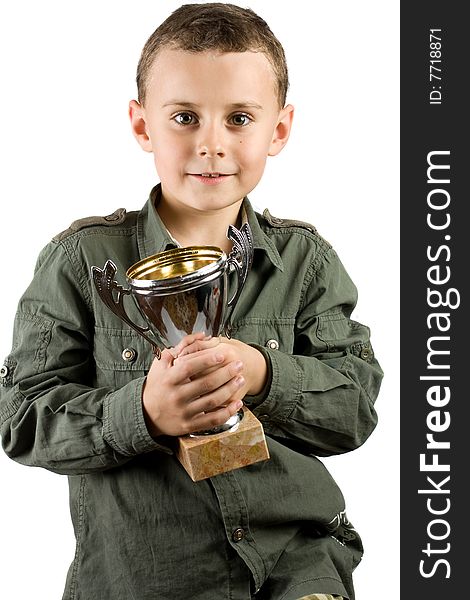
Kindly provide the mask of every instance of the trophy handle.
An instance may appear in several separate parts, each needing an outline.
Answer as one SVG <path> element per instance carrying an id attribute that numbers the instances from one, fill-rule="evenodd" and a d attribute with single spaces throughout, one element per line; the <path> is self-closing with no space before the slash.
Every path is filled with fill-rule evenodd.
<path id="1" fill-rule="evenodd" d="M 147 334 L 151 329 L 148 327 L 142 328 L 134 323 L 127 314 L 123 304 L 123 297 L 132 293 L 130 289 L 126 289 L 113 280 L 117 270 L 116 266 L 111 260 L 107 260 L 102 270 L 94 265 L 91 268 L 93 282 L 101 299 L 110 310 L 136 331 L 152 345 L 153 352 L 158 360 L 161 356 L 161 351 L 157 343 L 150 338 Z M 113 294 L 114 289 L 117 293 L 116 298 Z"/>
<path id="2" fill-rule="evenodd" d="M 233 242 L 233 247 L 227 259 L 227 263 L 231 271 L 236 270 L 237 274 L 237 286 L 232 298 L 228 301 L 227 306 L 230 310 L 227 320 L 224 327 L 224 333 L 227 338 L 230 338 L 232 329 L 230 322 L 232 314 L 240 296 L 243 287 L 252 264 L 253 256 L 253 241 L 251 229 L 247 222 L 239 230 L 230 224 L 227 233 L 227 238 Z"/>

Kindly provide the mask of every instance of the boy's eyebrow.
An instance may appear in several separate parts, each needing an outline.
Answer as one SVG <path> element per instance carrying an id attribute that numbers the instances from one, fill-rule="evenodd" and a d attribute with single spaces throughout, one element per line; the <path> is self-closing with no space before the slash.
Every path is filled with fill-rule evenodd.
<path id="1" fill-rule="evenodd" d="M 261 110 L 264 108 L 261 105 L 253 101 L 248 101 L 244 102 L 238 102 L 232 103 L 228 106 L 232 109 L 253 108 Z M 180 106 L 194 109 L 201 108 L 198 104 L 186 101 L 171 100 L 162 105 L 162 109 L 169 106 Z"/>
<path id="2" fill-rule="evenodd" d="M 247 102 L 232 103 L 230 106 L 233 108 L 255 108 L 261 110 L 262 110 L 263 107 L 257 103 L 252 101 L 245 101 Z"/>

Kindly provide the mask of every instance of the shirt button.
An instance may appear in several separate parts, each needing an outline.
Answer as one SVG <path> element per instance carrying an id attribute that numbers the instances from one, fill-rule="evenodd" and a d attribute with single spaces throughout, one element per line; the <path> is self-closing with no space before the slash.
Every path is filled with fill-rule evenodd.
<path id="1" fill-rule="evenodd" d="M 232 534 L 232 540 L 237 543 L 238 542 L 239 542 L 244 538 L 245 534 L 244 530 L 242 528 L 238 528 L 234 530 Z"/>
<path id="2" fill-rule="evenodd" d="M 271 339 L 267 341 L 265 345 L 269 348 L 275 350 L 279 349 L 279 343 L 278 341 L 274 339 Z"/>
<path id="3" fill-rule="evenodd" d="M 9 372 L 9 368 L 5 365 L 3 365 L 0 369 L 0 378 L 6 378 Z"/>
<path id="4" fill-rule="evenodd" d="M 366 360 L 371 357 L 372 353 L 369 348 L 363 348 L 361 351 L 360 355 L 363 360 Z"/>
<path id="5" fill-rule="evenodd" d="M 122 352 L 122 357 L 124 361 L 128 362 L 132 362 L 136 359 L 137 353 L 135 349 L 131 348 L 125 348 Z"/>

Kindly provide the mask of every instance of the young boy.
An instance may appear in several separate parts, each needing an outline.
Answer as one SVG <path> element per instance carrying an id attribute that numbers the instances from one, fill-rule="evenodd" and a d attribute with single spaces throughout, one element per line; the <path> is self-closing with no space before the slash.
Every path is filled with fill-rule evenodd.
<path id="1" fill-rule="evenodd" d="M 264 21 L 251 11 L 228 4 L 182 5 L 151 35 L 143 50 L 137 73 L 138 101 L 131 101 L 129 111 L 133 133 L 142 149 L 153 154 L 160 181 L 139 213 L 119 209 L 107 217 L 82 219 L 54 238 L 40 254 L 33 281 L 21 299 L 15 321 L 13 350 L 1 368 L 0 430 L 4 449 L 15 461 L 69 475 L 71 512 L 77 543 L 63 598 L 67 600 L 187 600 L 296 600 L 300 598 L 354 597 L 352 572 L 363 554 L 360 538 L 347 519 L 342 493 L 317 457 L 350 451 L 365 442 L 377 423 L 373 406 L 383 374 L 372 352 L 367 327 L 349 319 L 356 302 L 356 290 L 331 246 L 308 224 L 256 214 L 246 196 L 260 181 L 268 156 L 277 155 L 288 141 L 294 108 L 285 104 L 288 81 L 283 49 Z M 161 360 L 153 360 L 150 346 L 104 306 L 91 285 L 90 268 L 112 258 L 121 274 L 137 260 L 176 245 L 212 245 L 230 251 L 226 228 L 249 222 L 255 247 L 253 264 L 233 317 L 233 339 L 188 336 L 175 348 L 163 351 Z M 220 425 L 244 403 L 263 421 L 271 459 L 194 484 L 173 455 L 171 437 Z"/>

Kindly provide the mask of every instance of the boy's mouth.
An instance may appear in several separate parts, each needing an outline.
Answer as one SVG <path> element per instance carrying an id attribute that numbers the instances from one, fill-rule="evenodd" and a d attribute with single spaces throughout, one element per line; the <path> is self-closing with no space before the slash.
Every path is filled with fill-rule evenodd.
<path id="1" fill-rule="evenodd" d="M 188 173 L 194 178 L 195 178 L 204 184 L 209 185 L 214 185 L 223 181 L 227 178 L 231 176 L 231 174 L 227 174 L 216 172 L 204 172 L 202 173 Z"/>

